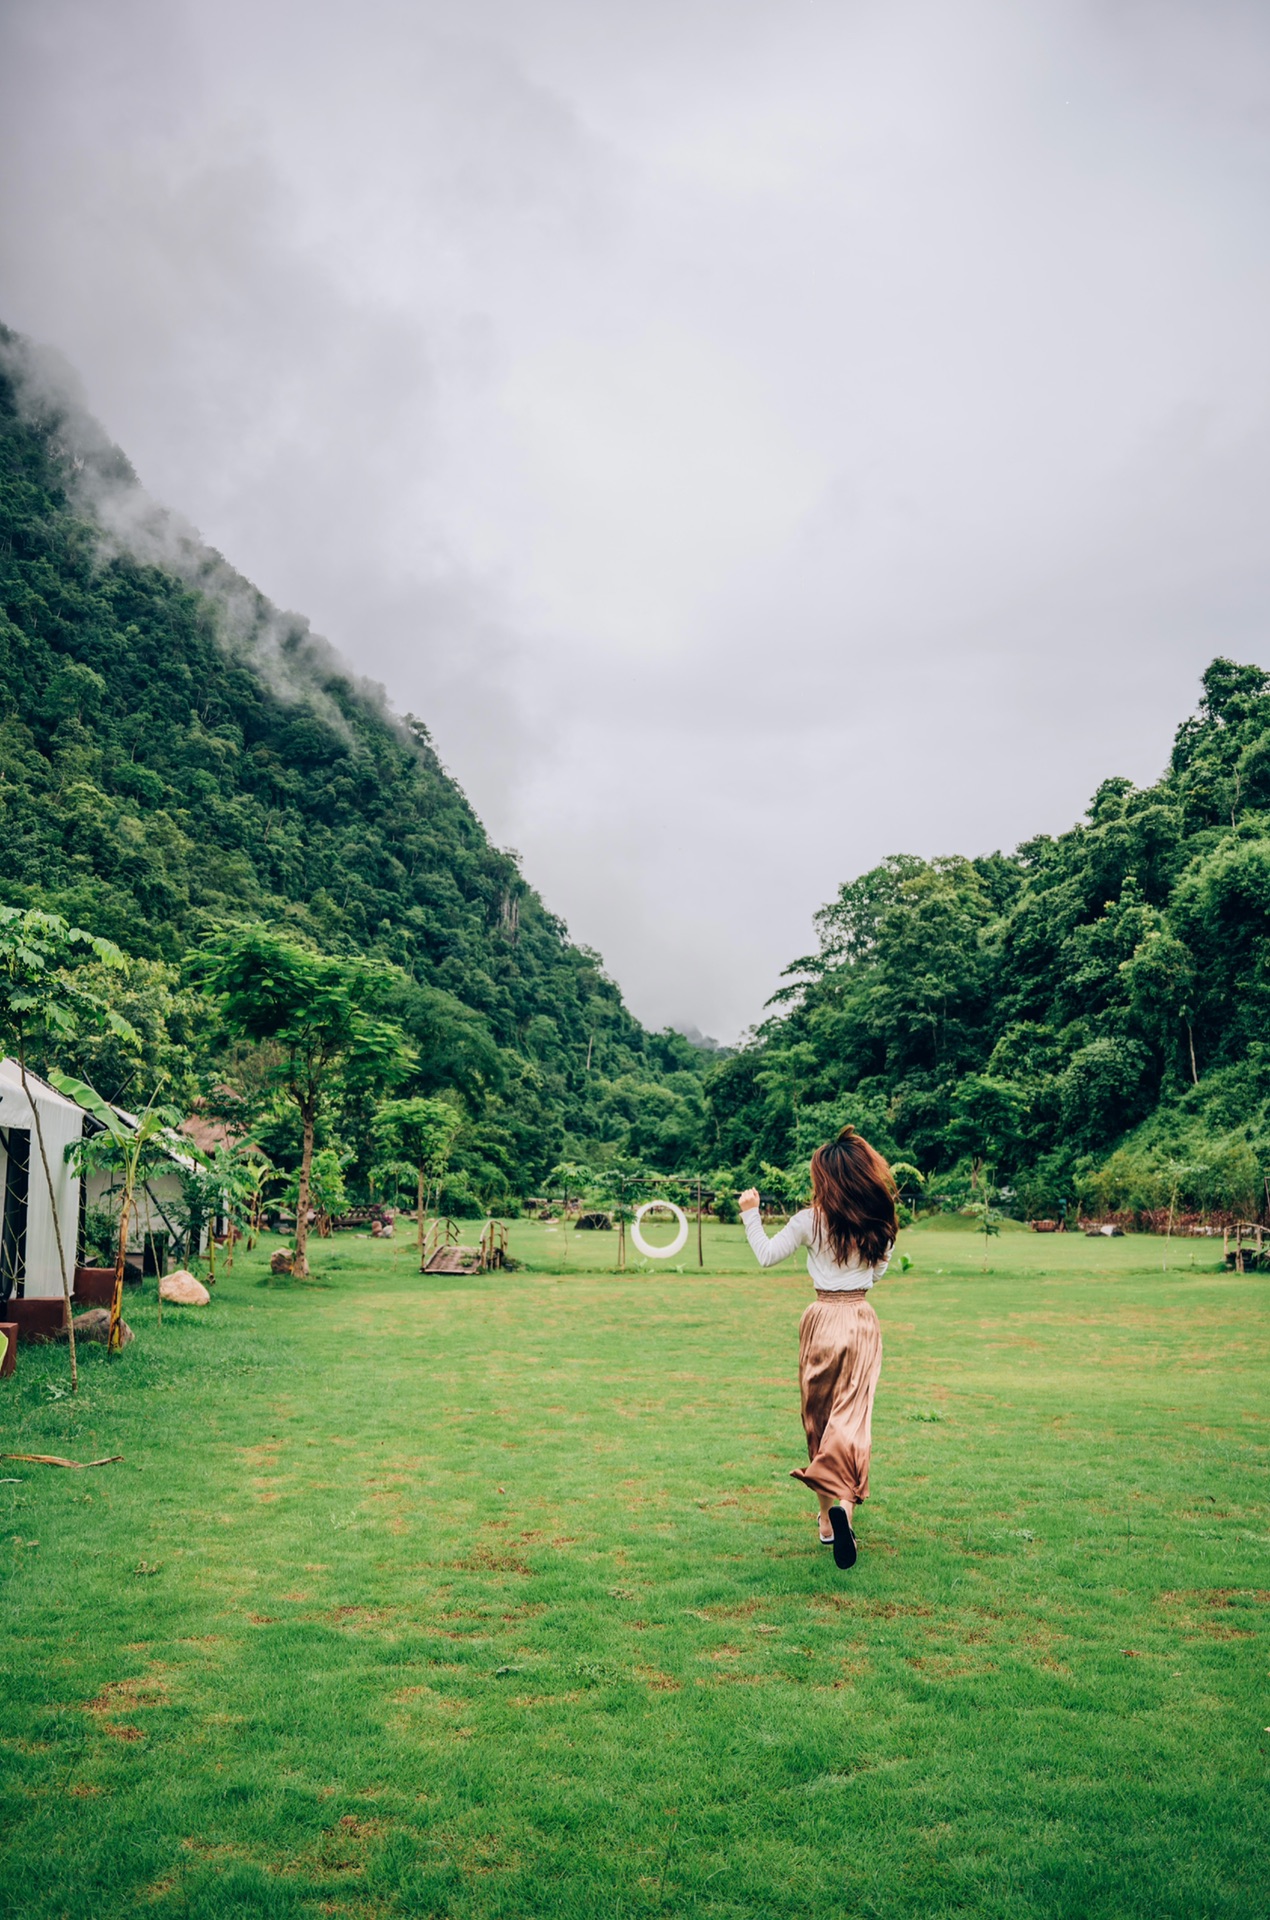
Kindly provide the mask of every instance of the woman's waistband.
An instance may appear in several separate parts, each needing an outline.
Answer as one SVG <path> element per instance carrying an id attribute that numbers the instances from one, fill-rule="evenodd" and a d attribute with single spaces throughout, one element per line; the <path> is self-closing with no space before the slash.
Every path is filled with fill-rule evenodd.
<path id="1" fill-rule="evenodd" d="M 825 1302 L 839 1302 L 848 1301 L 858 1303 L 865 1301 L 872 1290 L 871 1286 L 855 1289 L 815 1289 L 815 1300 Z"/>

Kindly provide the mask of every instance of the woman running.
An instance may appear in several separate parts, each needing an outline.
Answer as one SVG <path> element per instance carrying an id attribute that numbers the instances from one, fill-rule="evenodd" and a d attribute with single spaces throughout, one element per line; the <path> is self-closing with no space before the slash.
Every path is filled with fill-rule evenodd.
<path id="1" fill-rule="evenodd" d="M 812 1205 L 794 1215 L 774 1238 L 768 1239 L 761 1224 L 759 1192 L 751 1188 L 740 1196 L 741 1217 L 751 1246 L 762 1267 L 773 1266 L 800 1246 L 808 1246 L 807 1269 L 815 1284 L 816 1298 L 804 1311 L 800 1325 L 800 1391 L 810 1466 L 792 1472 L 816 1493 L 819 1504 L 819 1539 L 833 1548 L 835 1564 L 843 1570 L 855 1564 L 858 1548 L 851 1524 L 853 1509 L 868 1496 L 872 1409 L 882 1358 L 881 1333 L 867 1293 L 886 1269 L 898 1229 L 894 1181 L 886 1161 L 849 1125 L 831 1142 L 817 1148 L 811 1159 Z"/>

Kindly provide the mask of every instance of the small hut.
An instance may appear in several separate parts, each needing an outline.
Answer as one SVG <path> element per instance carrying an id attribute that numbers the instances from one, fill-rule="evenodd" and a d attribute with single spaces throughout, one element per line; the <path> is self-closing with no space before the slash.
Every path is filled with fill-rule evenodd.
<path id="1" fill-rule="evenodd" d="M 61 1301 L 63 1294 L 53 1210 L 36 1137 L 33 1107 L 37 1109 L 54 1195 L 64 1254 L 72 1269 L 65 1278 L 73 1283 L 79 1223 L 80 1179 L 66 1162 L 66 1148 L 81 1137 L 85 1118 L 82 1109 L 28 1069 L 24 1091 L 19 1063 L 7 1057 L 0 1061 L 0 1299 L 14 1295 L 26 1300 Z"/>

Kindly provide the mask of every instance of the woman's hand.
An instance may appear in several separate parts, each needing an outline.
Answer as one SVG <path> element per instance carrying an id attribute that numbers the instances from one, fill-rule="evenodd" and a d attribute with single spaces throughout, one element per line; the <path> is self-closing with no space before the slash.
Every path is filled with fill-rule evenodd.
<path id="1" fill-rule="evenodd" d="M 741 1193 L 739 1197 L 739 1208 L 741 1212 L 760 1209 L 760 1195 L 758 1189 L 750 1188 Z"/>

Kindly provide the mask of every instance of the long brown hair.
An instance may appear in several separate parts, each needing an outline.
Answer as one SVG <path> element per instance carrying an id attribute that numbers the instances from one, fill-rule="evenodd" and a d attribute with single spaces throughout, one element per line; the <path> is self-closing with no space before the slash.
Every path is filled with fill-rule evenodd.
<path id="1" fill-rule="evenodd" d="M 815 1149 L 811 1162 L 813 1203 L 817 1216 L 817 1240 L 828 1245 L 838 1265 L 847 1266 L 855 1256 L 871 1267 L 888 1257 L 898 1233 L 895 1181 L 886 1160 L 849 1125 L 835 1139 Z"/>

